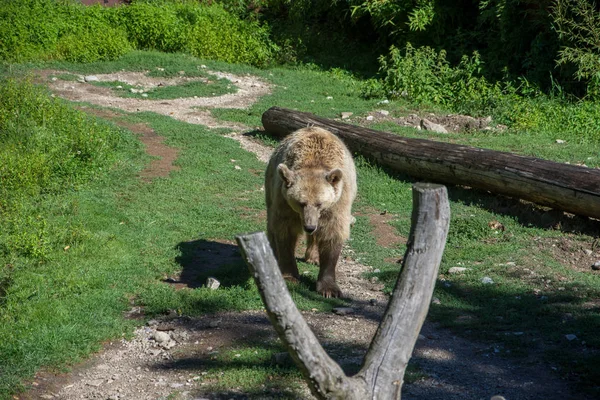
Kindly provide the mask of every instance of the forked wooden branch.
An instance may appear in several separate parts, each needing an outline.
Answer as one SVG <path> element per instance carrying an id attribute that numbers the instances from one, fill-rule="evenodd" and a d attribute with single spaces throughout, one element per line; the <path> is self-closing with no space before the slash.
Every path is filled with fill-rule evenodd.
<path id="1" fill-rule="evenodd" d="M 319 399 L 400 399 L 404 375 L 406 367 L 429 307 L 447 236 L 450 214 L 446 188 L 440 185 L 418 183 L 413 186 L 413 207 L 411 231 L 402 269 L 386 311 L 359 373 L 352 377 L 346 376 L 339 365 L 329 357 L 312 332 L 296 307 L 289 293 L 265 234 L 261 232 L 236 237 L 244 257 L 257 284 L 271 322 L 307 381 L 313 394 Z"/>

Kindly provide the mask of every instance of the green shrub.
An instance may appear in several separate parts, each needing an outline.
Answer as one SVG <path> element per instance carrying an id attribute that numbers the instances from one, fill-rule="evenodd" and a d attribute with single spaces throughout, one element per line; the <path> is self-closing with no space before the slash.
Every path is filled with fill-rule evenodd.
<path id="1" fill-rule="evenodd" d="M 587 82 L 587 94 L 592 97 L 600 98 L 600 11 L 595 3 L 584 0 L 557 0 L 554 5 L 553 12 L 555 26 L 564 45 L 560 51 L 557 62 L 559 65 L 572 64 L 576 67 L 574 75 L 577 80 Z"/>
<path id="2" fill-rule="evenodd" d="M 404 97 L 411 101 L 419 103 L 443 105 L 458 111 L 476 110 L 486 108 L 486 103 L 493 97 L 501 94 L 500 86 L 490 83 L 481 75 L 482 63 L 478 53 L 474 53 L 472 57 L 464 56 L 456 67 L 452 67 L 447 60 L 445 51 L 438 52 L 429 47 L 414 48 L 409 42 L 402 53 L 395 45 L 390 48 L 389 56 L 380 56 L 380 72 L 383 76 L 382 82 L 384 94 L 391 98 Z"/>
<path id="3" fill-rule="evenodd" d="M 191 54 L 198 57 L 215 59 L 233 63 L 243 63 L 258 66 L 264 66 L 271 62 L 278 48 L 269 40 L 269 32 L 267 27 L 251 21 L 242 21 L 233 17 L 220 7 L 215 6 L 210 8 L 196 8 L 193 13 L 197 22 L 192 27 L 189 35 L 188 50 Z"/>
<path id="4" fill-rule="evenodd" d="M 189 28 L 189 21 L 182 20 L 178 15 L 178 11 L 182 8 L 193 7 L 173 4 L 160 5 L 141 2 L 137 2 L 125 7 L 119 8 L 118 15 L 119 19 L 126 28 L 131 42 L 137 49 L 155 49 L 167 52 L 172 52 L 183 51 L 186 45 Z"/>
<path id="5" fill-rule="evenodd" d="M 166 52 L 188 52 L 195 56 L 217 60 L 263 66 L 275 59 L 278 48 L 270 41 L 268 28 L 254 20 L 243 20 L 228 12 L 217 3 L 209 6 L 192 2 L 177 2 L 164 0 L 135 2 L 128 6 L 110 8 L 99 6 L 86 7 L 76 2 L 48 0 L 25 0 L 21 2 L 4 1 L 0 1 L 0 59 L 12 62 L 47 59 L 87 62 L 114 60 L 132 49 L 153 49 Z"/>

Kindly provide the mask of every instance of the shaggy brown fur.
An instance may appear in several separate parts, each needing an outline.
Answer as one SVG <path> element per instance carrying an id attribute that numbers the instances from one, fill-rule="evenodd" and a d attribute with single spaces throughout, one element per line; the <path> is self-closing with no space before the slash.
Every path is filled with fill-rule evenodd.
<path id="1" fill-rule="evenodd" d="M 295 252 L 299 236 L 303 230 L 307 235 L 306 262 L 319 263 L 320 269 L 316 290 L 326 297 L 340 297 L 341 292 L 335 281 L 335 269 L 344 241 L 348 239 L 352 220 L 351 209 L 357 191 L 355 167 L 351 154 L 342 141 L 330 132 L 320 128 L 308 127 L 297 131 L 286 137 L 274 152 L 267 167 L 265 182 L 265 187 L 267 210 L 267 234 L 282 272 L 287 277 L 298 278 L 298 273 Z"/>

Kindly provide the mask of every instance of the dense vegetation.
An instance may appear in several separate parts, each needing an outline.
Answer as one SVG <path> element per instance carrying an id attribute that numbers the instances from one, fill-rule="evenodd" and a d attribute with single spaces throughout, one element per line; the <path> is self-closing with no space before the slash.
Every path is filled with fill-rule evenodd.
<path id="1" fill-rule="evenodd" d="M 199 6 L 193 2 L 168 2 L 138 1 L 126 7 L 105 8 L 99 5 L 86 7 L 76 1 L 60 0 L 28 0 L 17 2 L 3 0 L 0 4 L 0 59 L 11 61 L 50 60 L 62 60 L 78 62 L 89 62 L 103 60 L 113 60 L 133 49 L 153 49 L 169 52 L 187 52 L 192 55 L 232 62 L 264 65 L 272 61 L 276 48 L 268 37 L 268 30 L 256 22 L 240 20 L 226 11 L 220 5 Z"/>

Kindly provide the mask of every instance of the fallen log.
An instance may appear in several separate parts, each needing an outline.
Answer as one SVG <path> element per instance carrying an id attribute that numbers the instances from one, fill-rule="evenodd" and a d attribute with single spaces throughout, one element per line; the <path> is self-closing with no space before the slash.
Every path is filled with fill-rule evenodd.
<path id="1" fill-rule="evenodd" d="M 411 229 L 402 268 L 387 308 L 359 372 L 351 377 L 346 376 L 340 366 L 328 356 L 296 307 L 284 281 L 267 238 L 264 232 L 236 236 L 237 241 L 243 256 L 257 285 L 268 315 L 278 334 L 293 359 L 300 369 L 314 396 L 320 399 L 361 400 L 389 400 L 400 399 L 405 371 L 419 333 L 428 311 L 446 242 L 450 218 L 450 211 L 446 188 L 440 185 L 418 183 L 413 186 L 413 208 Z"/>
<path id="2" fill-rule="evenodd" d="M 298 129 L 311 125 L 318 126 L 329 130 L 339 136 L 352 151 L 374 159 L 381 164 L 413 177 L 439 183 L 447 184 L 464 185 L 530 201 L 542 205 L 584 216 L 600 218 L 600 170 L 485 149 L 421 139 L 407 138 L 392 134 L 321 118 L 311 114 L 273 106 L 262 115 L 262 122 L 265 129 L 271 135 L 282 137 Z"/>

